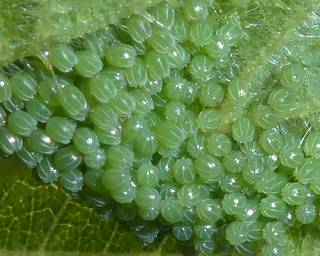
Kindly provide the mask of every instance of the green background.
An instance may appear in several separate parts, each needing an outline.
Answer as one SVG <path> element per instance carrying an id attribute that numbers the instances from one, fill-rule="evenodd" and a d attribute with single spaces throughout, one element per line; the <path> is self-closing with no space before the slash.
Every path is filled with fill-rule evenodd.
<path id="1" fill-rule="evenodd" d="M 152 247 L 144 248 L 132 232 L 128 231 L 125 226 L 113 219 L 104 219 L 93 209 L 82 202 L 73 199 L 64 191 L 54 185 L 44 186 L 36 179 L 32 171 L 25 168 L 15 159 L 0 159 L 0 255 L 73 255 L 78 255 L 137 254 L 160 255 L 184 252 L 171 235 L 160 236 Z M 32 55 L 41 56 L 40 52 L 48 46 L 58 41 L 67 41 L 115 22 L 120 18 L 134 12 L 142 12 L 143 8 L 160 0 L 93 0 L 89 1 L 71 0 L 1 0 L 0 5 L 0 66 L 5 66 L 22 57 Z M 294 40 L 300 40 L 319 45 L 320 28 L 311 24 L 320 24 L 320 0 L 218 0 L 214 2 L 221 20 L 226 19 L 231 13 L 239 18 L 246 34 L 238 47 L 237 54 L 241 60 L 241 67 L 235 71 L 240 78 L 247 80 L 257 87 L 270 79 L 269 75 L 277 66 L 277 61 L 284 57 L 286 45 Z M 290 255 L 320 255 L 320 242 L 318 233 L 316 228 L 312 233 L 303 231 L 291 235 L 292 239 Z M 306 103 L 315 102 L 315 107 L 312 111 L 320 111 L 320 91 L 312 87 Z M 302 112 L 297 114 L 305 120 L 310 120 L 311 112 Z M 299 37 L 298 30 L 310 32 L 314 37 Z M 183 5 L 183 1 L 170 1 Z"/>

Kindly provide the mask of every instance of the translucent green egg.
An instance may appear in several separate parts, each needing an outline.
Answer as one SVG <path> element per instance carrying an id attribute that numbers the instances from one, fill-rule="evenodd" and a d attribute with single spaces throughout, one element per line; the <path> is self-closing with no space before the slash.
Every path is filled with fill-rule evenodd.
<path id="1" fill-rule="evenodd" d="M 189 36 L 188 38 L 195 46 L 202 47 L 206 45 L 210 44 L 213 36 L 214 29 L 212 25 L 209 20 L 201 20 L 191 24 L 189 32 Z"/>
<path id="2" fill-rule="evenodd" d="M 267 222 L 263 230 L 263 237 L 269 244 L 280 245 L 284 244 L 286 241 L 286 233 L 285 226 L 280 222 Z"/>
<path id="3" fill-rule="evenodd" d="M 275 110 L 276 111 L 283 113 L 289 113 L 296 109 L 297 105 L 295 97 L 290 90 L 284 88 L 280 88 L 273 91 L 269 96 L 268 102 L 271 108 Z"/>
<path id="4" fill-rule="evenodd" d="M 224 176 L 224 170 L 223 166 L 220 161 L 216 158 L 208 154 L 204 153 L 195 158 L 194 165 L 194 167 L 196 172 L 204 183 L 211 183 L 218 182 L 222 180 Z"/>
<path id="5" fill-rule="evenodd" d="M 244 222 L 250 223 L 250 222 L 252 223 L 259 219 L 260 215 L 259 200 L 260 199 L 249 199 L 245 207 L 241 213 L 237 217 Z"/>
<path id="6" fill-rule="evenodd" d="M 150 14 L 151 14 L 154 20 L 154 24 L 155 23 L 159 26 L 168 29 L 170 29 L 173 24 L 175 20 L 175 8 L 169 4 L 167 3 L 162 2 L 155 7 L 150 10 Z"/>
<path id="7" fill-rule="evenodd" d="M 186 208 L 183 213 L 182 217 L 181 222 L 187 225 L 192 225 L 196 224 L 197 220 L 198 222 L 198 217 L 194 208 Z"/>
<path id="8" fill-rule="evenodd" d="M 102 185 L 102 180 L 103 170 L 99 169 L 89 169 L 85 171 L 84 176 L 84 182 L 85 186 L 87 186 L 92 190 L 96 192 L 105 192 Z"/>
<path id="9" fill-rule="evenodd" d="M 107 152 L 108 166 L 114 168 L 129 168 L 133 166 L 133 162 L 135 158 L 134 153 L 127 147 L 123 145 L 116 145 L 108 148 Z"/>
<path id="10" fill-rule="evenodd" d="M 210 224 L 198 224 L 193 226 L 195 236 L 200 239 L 210 239 L 217 233 L 217 229 L 214 225 Z"/>
<path id="11" fill-rule="evenodd" d="M 148 45 L 154 50 L 159 53 L 167 53 L 171 51 L 174 48 L 175 44 L 175 39 L 173 35 L 167 30 L 153 25 L 152 30 L 151 38 L 147 39 Z"/>
<path id="12" fill-rule="evenodd" d="M 103 36 L 101 36 L 99 32 L 90 33 L 85 35 L 84 35 L 82 39 L 83 39 L 84 48 L 94 53 L 101 58 L 102 56 L 103 58 L 103 52 L 106 45 L 105 37 L 104 39 Z"/>
<path id="13" fill-rule="evenodd" d="M 97 74 L 102 70 L 103 66 L 103 64 L 98 55 L 91 51 L 86 50 L 82 50 L 77 53 L 78 57 L 78 62 L 75 66 L 76 71 L 80 76 L 88 78 L 92 77 Z"/>
<path id="14" fill-rule="evenodd" d="M 107 103 L 117 95 L 117 87 L 110 73 L 103 71 L 93 77 L 88 81 L 88 86 L 89 84 L 91 94 L 95 97 L 96 100 L 102 103 Z"/>
<path id="15" fill-rule="evenodd" d="M 279 153 L 282 149 L 284 145 L 284 141 L 283 137 L 278 131 L 272 130 L 266 130 L 260 135 L 259 142 L 260 144 L 265 151 L 269 154 Z"/>
<path id="16" fill-rule="evenodd" d="M 82 157 L 81 153 L 77 150 L 75 146 L 71 145 L 60 149 L 54 154 L 54 163 L 56 167 L 60 170 L 69 170 L 77 168 L 81 163 L 82 161 Z"/>
<path id="17" fill-rule="evenodd" d="M 266 129 L 275 127 L 276 125 L 280 123 L 281 119 L 281 118 L 272 111 L 268 106 L 263 105 L 259 105 L 254 109 L 253 114 L 253 119 L 255 123 L 261 127 Z"/>
<path id="18" fill-rule="evenodd" d="M 229 193 L 240 192 L 243 188 L 244 184 L 244 180 L 243 179 L 240 175 L 234 174 L 229 174 L 224 176 L 220 184 L 222 191 Z"/>
<path id="19" fill-rule="evenodd" d="M 49 137 L 45 131 L 45 130 L 39 128 L 32 132 L 32 133 L 27 139 L 27 143 L 31 150 L 32 150 L 38 153 L 48 154 L 52 154 L 53 153 L 58 149 L 58 145 L 53 141 L 51 137 Z"/>
<path id="20" fill-rule="evenodd" d="M 0 103 L 1 103 L 10 99 L 12 94 L 12 89 L 9 80 L 4 74 L 0 74 Z"/>
<path id="21" fill-rule="evenodd" d="M 73 169 L 71 170 L 66 170 L 61 173 L 59 179 L 60 184 L 66 189 L 74 193 L 78 192 L 82 190 L 83 182 L 83 177 L 82 172 L 78 169 Z"/>
<path id="22" fill-rule="evenodd" d="M 169 62 L 170 67 L 175 69 L 171 69 L 171 72 L 176 69 L 182 69 L 185 67 L 186 67 L 190 60 L 190 54 L 185 48 L 178 44 L 176 44 L 172 49 L 171 51 L 165 54 Z M 173 77 L 172 74 L 169 76 Z"/>
<path id="23" fill-rule="evenodd" d="M 144 87 L 148 81 L 147 70 L 143 61 L 139 58 L 138 57 L 135 63 L 135 64 L 130 67 L 125 69 L 124 72 L 129 85 L 132 87 Z"/>
<path id="24" fill-rule="evenodd" d="M 200 220 L 204 222 L 204 223 L 208 223 L 212 224 L 219 220 L 222 216 L 222 208 L 220 204 L 217 200 L 211 199 L 204 199 L 206 200 L 202 200 L 197 204 L 196 209 L 197 214 Z"/>
<path id="25" fill-rule="evenodd" d="M 226 134 L 222 133 L 214 133 L 208 138 L 207 142 L 207 146 L 206 146 L 208 153 L 209 153 L 215 156 L 220 157 L 228 155 L 231 152 L 232 148 L 232 143 L 230 139 Z"/>
<path id="26" fill-rule="evenodd" d="M 12 94 L 19 99 L 23 100 L 24 101 L 28 101 L 34 98 L 37 92 L 37 83 L 34 79 L 33 77 L 26 73 L 21 72 L 17 72 L 12 75 L 10 79 L 10 85 L 12 89 Z"/>
<path id="27" fill-rule="evenodd" d="M 164 91 L 168 99 L 174 101 L 184 101 L 187 99 L 187 95 L 190 83 L 190 82 L 184 79 L 178 78 L 174 78 L 176 79 L 169 79 L 169 81 L 165 84 Z"/>
<path id="28" fill-rule="evenodd" d="M 114 168 L 110 169 L 107 169 L 103 172 L 102 177 L 102 183 L 105 188 L 110 191 L 114 191 L 127 187 L 131 180 L 130 171 L 128 168 Z"/>
<path id="29" fill-rule="evenodd" d="M 72 139 L 74 133 L 76 128 L 76 125 L 68 120 L 69 119 L 59 116 L 55 116 L 50 118 L 46 124 L 46 131 L 51 138 L 55 141 L 64 144 L 69 144 Z"/>
<path id="30" fill-rule="evenodd" d="M 152 155 L 156 152 L 158 148 L 158 143 L 155 134 L 151 132 L 145 132 L 143 133 L 138 135 L 136 139 L 136 141 L 135 148 L 138 154 L 143 155 Z"/>
<path id="31" fill-rule="evenodd" d="M 138 114 L 142 115 L 146 115 L 150 113 L 154 108 L 154 103 L 152 98 L 148 92 L 143 89 L 134 89 L 130 91 L 130 93 L 134 99 L 136 104 L 135 112 Z"/>
<path id="32" fill-rule="evenodd" d="M 84 161 L 85 165 L 89 168 L 96 169 L 103 168 L 101 167 L 105 166 L 107 160 L 105 150 L 101 148 L 97 148 L 92 151 L 89 152 L 84 155 Z"/>
<path id="33" fill-rule="evenodd" d="M 174 174 L 175 179 L 178 183 L 183 184 L 189 184 L 193 182 L 196 176 L 195 171 L 194 173 L 193 163 L 191 159 L 185 158 L 180 158 L 182 159 L 177 159 L 172 167 L 172 170 Z"/>
<path id="34" fill-rule="evenodd" d="M 270 244 L 272 245 L 269 244 L 265 245 L 261 248 L 261 256 L 283 256 L 285 255 L 285 251 L 283 247 L 281 246 Z"/>
<path id="35" fill-rule="evenodd" d="M 112 198 L 118 203 L 123 204 L 127 204 L 133 202 L 134 198 L 135 199 L 137 191 L 135 183 L 131 181 L 127 185 L 122 187 L 118 189 L 112 190 L 111 193 Z"/>
<path id="36" fill-rule="evenodd" d="M 99 140 L 96 134 L 92 129 L 85 127 L 80 127 L 75 130 L 74 135 L 72 140 L 77 149 L 81 152 L 85 154 L 92 152 L 95 149 L 99 147 Z"/>
<path id="37" fill-rule="evenodd" d="M 298 167 L 295 171 L 295 176 L 298 181 L 302 184 L 305 184 L 312 183 L 315 179 L 319 178 L 318 177 L 317 173 L 320 168 L 320 161 L 316 159 L 308 158 L 306 158 L 303 162 L 302 166 Z"/>
<path id="38" fill-rule="evenodd" d="M 23 109 L 25 106 L 24 102 L 22 100 L 18 99 L 15 97 L 11 97 L 10 99 L 3 102 L 3 105 L 6 111 L 7 110 L 8 112 L 12 112 L 16 110 L 23 110 Z"/>
<path id="39" fill-rule="evenodd" d="M 143 164 L 137 171 L 137 182 L 139 186 L 152 187 L 156 187 L 154 186 L 158 185 L 159 179 L 159 172 L 158 168 L 150 163 L 145 163 L 147 164 Z"/>
<path id="40" fill-rule="evenodd" d="M 17 136 L 10 132 L 7 128 L 3 127 L 1 127 L 0 130 L 0 142 L 1 140 L 0 147 L 1 151 L 6 155 L 11 155 L 22 148 L 23 142 L 21 138 Z"/>
<path id="41" fill-rule="evenodd" d="M 37 121 L 29 114 L 26 112 L 19 110 L 18 110 L 9 114 L 7 121 L 7 123 L 9 130 L 10 130 L 16 134 L 21 136 L 26 137 L 30 136 L 32 132 L 36 129 L 37 125 Z"/>
<path id="42" fill-rule="evenodd" d="M 77 63 L 78 59 L 77 55 L 72 48 L 68 45 L 63 43 L 60 43 L 55 45 L 49 49 L 49 60 L 52 65 L 59 70 L 63 72 L 70 72 Z"/>
<path id="43" fill-rule="evenodd" d="M 251 93 L 250 82 L 249 82 L 245 80 L 236 79 L 229 84 L 228 89 L 228 95 L 230 99 L 234 102 L 234 104 L 240 105 L 244 105 L 248 103 L 249 102 L 251 97 Z"/>
<path id="44" fill-rule="evenodd" d="M 129 18 L 127 22 L 125 23 L 126 29 L 128 33 L 132 38 L 135 41 L 139 43 L 143 43 L 146 39 L 150 37 L 152 33 L 151 27 L 149 23 L 145 18 L 138 16 L 131 16 L 133 17 Z"/>
<path id="45" fill-rule="evenodd" d="M 189 71 L 192 76 L 195 80 L 204 81 L 208 81 L 212 78 L 214 77 L 215 73 L 214 68 L 214 64 L 213 60 L 209 57 L 205 55 L 195 55 L 191 60 L 189 68 Z"/>
<path id="46" fill-rule="evenodd" d="M 39 163 L 36 169 L 37 174 L 43 183 L 51 183 L 57 181 L 60 175 L 58 171 L 53 165 L 51 161 L 47 158 L 43 158 Z"/>
<path id="47" fill-rule="evenodd" d="M 59 101 L 62 107 L 68 116 L 78 121 L 84 121 L 86 117 L 89 110 L 89 107 L 86 99 L 82 92 L 76 87 L 71 85 L 70 86 L 66 86 L 62 88 L 59 92 Z"/>
<path id="48" fill-rule="evenodd" d="M 264 226 L 264 222 L 258 220 L 258 221 L 249 222 L 249 224 L 247 221 L 248 226 L 248 230 L 249 232 L 248 237 L 248 241 L 250 242 L 254 241 L 258 241 L 262 239 L 262 231 Z"/>
<path id="49" fill-rule="evenodd" d="M 166 181 L 173 182 L 174 180 L 173 174 L 172 167 L 174 163 L 174 158 L 170 158 L 171 157 L 167 158 L 161 158 L 157 164 L 159 171 L 160 180 L 162 181 Z M 172 185 L 174 185 L 173 183 Z"/>
<path id="50" fill-rule="evenodd" d="M 238 246 L 242 244 L 248 240 L 249 232 L 248 224 L 238 221 L 234 221 L 229 224 L 226 229 L 226 238 L 229 242 L 230 244 Z"/>
<path id="51" fill-rule="evenodd" d="M 186 138 L 188 138 L 192 136 L 196 135 L 197 131 L 196 113 L 192 111 L 187 109 L 185 117 L 183 121 L 178 122 L 178 124 L 182 129 L 184 132 L 186 136 Z"/>
<path id="52" fill-rule="evenodd" d="M 222 102 L 224 98 L 224 91 L 223 87 L 219 84 L 215 82 L 210 81 L 208 82 L 203 84 L 200 90 L 199 97 L 200 102 L 202 106 L 207 107 L 214 107 Z"/>
<path id="53" fill-rule="evenodd" d="M 156 128 L 156 138 L 160 144 L 161 143 L 164 146 L 169 148 L 172 149 L 178 148 L 183 142 L 185 138 L 185 135 L 183 131 L 176 125 L 171 122 L 167 121 L 162 121 Z"/>
<path id="54" fill-rule="evenodd" d="M 118 124 L 110 124 L 110 126 L 108 128 L 104 129 L 94 128 L 94 132 L 95 132 L 101 144 L 110 145 L 119 145 L 121 142 L 121 126 Z"/>
<path id="55" fill-rule="evenodd" d="M 51 78 L 47 78 L 39 83 L 38 90 L 39 97 L 47 104 L 51 106 L 55 106 L 59 105 L 58 94 L 58 89 L 64 86 L 67 86 L 66 82 L 61 79 L 52 78 L 50 77 Z"/>
<path id="56" fill-rule="evenodd" d="M 159 193 L 156 189 L 148 187 L 138 187 L 136 195 L 135 201 L 138 207 L 142 209 L 157 208 L 159 207 L 161 198 Z"/>
<path id="57" fill-rule="evenodd" d="M 103 70 L 103 73 L 110 78 L 111 78 L 114 84 L 118 90 L 125 88 L 127 85 L 127 81 L 124 74 L 123 70 L 115 67 L 108 67 L 108 68 Z"/>
<path id="58" fill-rule="evenodd" d="M 284 147 L 280 154 L 280 160 L 282 165 L 291 168 L 295 168 L 301 166 L 304 161 L 304 155 L 301 149 L 297 147 L 291 146 L 293 147 Z"/>
<path id="59" fill-rule="evenodd" d="M 293 63 L 295 64 L 290 64 L 284 67 L 280 70 L 279 78 L 282 85 L 289 88 L 296 89 L 301 86 L 303 85 L 304 79 L 304 70 L 305 68 L 299 63 Z"/>
<path id="60" fill-rule="evenodd" d="M 193 230 L 191 226 L 189 226 L 182 224 L 177 224 L 173 226 L 172 231 L 175 237 L 180 241 L 187 241 L 191 239 L 193 235 Z"/>
<path id="61" fill-rule="evenodd" d="M 200 112 L 197 118 L 198 128 L 205 132 L 211 132 L 218 129 L 220 127 L 221 121 L 221 116 L 219 112 L 217 110 L 213 109 L 205 109 Z"/>
<path id="62" fill-rule="evenodd" d="M 241 117 L 233 123 L 232 128 L 232 135 L 235 140 L 240 143 L 244 143 L 252 141 L 254 138 L 255 133 L 255 129 L 254 125 L 251 120 L 247 117 L 243 116 L 244 117 Z"/>
<path id="63" fill-rule="evenodd" d="M 115 43 L 115 44 L 105 50 L 105 57 L 108 63 L 116 67 L 125 68 L 127 68 L 133 66 L 136 60 L 137 53 L 135 49 L 130 45 L 121 43 Z"/>
<path id="64" fill-rule="evenodd" d="M 146 66 L 149 78 L 152 80 L 160 80 L 164 78 L 169 77 L 170 73 L 170 63 L 168 58 L 164 55 L 153 50 L 149 50 L 145 55 L 144 60 L 144 62 Z"/>
<path id="65" fill-rule="evenodd" d="M 117 114 L 124 117 L 129 117 L 136 107 L 136 102 L 134 97 L 128 91 L 124 90 L 120 90 L 119 92 L 118 90 L 117 96 L 110 102 L 110 106 L 114 109 Z"/>
<path id="66" fill-rule="evenodd" d="M 163 84 L 162 85 L 162 81 L 161 79 L 155 80 L 151 80 L 149 79 L 143 87 L 149 94 L 154 95 L 160 92 L 161 92 Z"/>
<path id="67" fill-rule="evenodd" d="M 290 205 L 300 205 L 306 202 L 308 196 L 308 192 L 306 186 L 299 183 L 288 183 L 283 187 L 282 192 L 282 197 L 285 202 Z"/>
<path id="68" fill-rule="evenodd" d="M 109 129 L 109 128 L 114 126 L 115 125 L 119 125 L 119 117 L 117 113 L 107 104 L 97 104 L 92 110 L 90 114 L 90 118 L 93 123 L 97 128 L 102 129 Z"/>
<path id="69" fill-rule="evenodd" d="M 180 205 L 178 201 L 172 198 L 168 198 L 161 201 L 160 210 L 161 208 L 161 215 L 164 219 L 166 221 L 169 223 L 179 223 L 182 218 L 183 213 L 183 209 Z"/>
<path id="70" fill-rule="evenodd" d="M 148 125 L 143 116 L 139 115 L 133 115 L 128 119 L 126 123 L 123 124 L 122 137 L 123 141 L 130 142 L 137 142 L 137 139 L 142 137 L 142 135 L 144 135 L 149 132 L 149 130 Z"/>
<path id="71" fill-rule="evenodd" d="M 34 98 L 26 103 L 26 110 L 33 118 L 39 122 L 44 123 L 46 123 L 52 115 L 53 113 L 51 108 L 47 106 L 44 102 L 37 98 Z"/>
<path id="72" fill-rule="evenodd" d="M 306 155 L 310 156 L 314 158 L 320 158 L 320 132 L 315 131 L 310 133 L 309 133 L 304 143 L 304 145 L 303 149 Z"/>
<path id="73" fill-rule="evenodd" d="M 207 1 L 203 0 L 188 0 L 183 2 L 182 10 L 186 18 L 191 21 L 197 20 L 204 19 L 207 17 L 209 12 L 208 5 Z"/>
<path id="74" fill-rule="evenodd" d="M 274 171 L 266 171 L 268 172 L 264 172 L 255 184 L 256 189 L 260 192 L 267 194 L 278 194 L 288 181 L 288 179 L 285 175 L 273 172 Z"/>
<path id="75" fill-rule="evenodd" d="M 230 215 L 236 215 L 234 216 L 240 215 L 244 208 L 246 207 L 247 203 L 247 199 L 245 195 L 241 193 L 232 193 L 230 194 L 225 194 L 222 201 L 222 207 L 225 212 Z"/>
<path id="76" fill-rule="evenodd" d="M 318 212 L 317 209 L 316 205 L 312 204 L 314 203 L 309 202 L 309 203 L 302 204 L 296 207 L 295 212 L 295 216 L 298 221 L 303 224 L 310 224 L 314 222 L 317 217 Z"/>
<path id="77" fill-rule="evenodd" d="M 174 102 L 170 102 L 165 106 L 164 111 L 164 115 L 166 118 L 166 119 L 175 123 L 177 123 L 181 122 L 185 119 L 187 112 L 185 105 L 183 103 L 176 101 L 172 101 Z"/>
<path id="78" fill-rule="evenodd" d="M 261 158 L 264 154 L 263 150 L 259 144 L 258 144 L 257 140 L 253 140 L 251 141 L 241 145 L 240 148 L 241 152 L 246 155 L 246 156 L 250 158 L 253 157 L 259 157 Z"/>
<path id="79" fill-rule="evenodd" d="M 156 127 L 157 123 L 158 125 L 160 121 L 161 123 L 161 119 L 159 114 L 154 111 L 150 112 L 148 115 L 147 114 L 144 118 L 147 123 L 148 127 L 151 129 L 155 127 Z"/>
<path id="80" fill-rule="evenodd" d="M 205 138 L 203 135 L 199 134 L 195 134 L 188 139 L 187 144 L 187 152 L 194 158 L 195 158 L 200 155 L 200 154 L 204 152 L 205 148 Z"/>
<path id="81" fill-rule="evenodd" d="M 177 193 L 177 186 L 176 188 L 175 184 L 167 183 L 163 183 L 163 184 L 159 186 L 159 189 L 161 197 L 163 200 L 169 198 L 175 198 Z"/>
<path id="82" fill-rule="evenodd" d="M 260 204 L 261 214 L 266 217 L 277 219 L 279 219 L 285 215 L 287 210 L 286 204 L 280 197 L 272 195 L 262 199 Z"/>
<path id="83" fill-rule="evenodd" d="M 241 40 L 243 33 L 242 29 L 238 21 L 234 19 L 235 20 L 232 20 L 220 27 L 217 32 L 217 35 L 222 37 L 223 38 L 227 41 L 229 45 L 233 46 L 239 42 Z"/>
<path id="84" fill-rule="evenodd" d="M 146 210 L 144 209 L 139 208 L 138 211 L 139 216 L 144 220 L 149 221 L 153 221 L 159 216 L 160 212 L 158 208 L 151 208 Z"/>
<path id="85" fill-rule="evenodd" d="M 208 195 L 205 193 L 209 191 L 203 191 L 201 185 L 189 184 L 188 185 L 184 185 L 179 188 L 177 193 L 177 197 L 180 204 L 184 206 L 190 207 L 194 206 L 201 200 L 207 198 Z"/>
<path id="86" fill-rule="evenodd" d="M 176 12 L 174 22 L 170 29 L 171 32 L 175 38 L 177 42 L 182 42 L 186 40 L 188 36 L 189 27 L 190 27 L 189 23 L 186 19 L 184 15 L 183 16 L 180 12 Z"/>
<path id="87" fill-rule="evenodd" d="M 208 254 L 214 252 L 216 248 L 216 245 L 214 241 L 212 240 L 208 240 L 196 239 L 194 242 L 194 247 L 197 252 L 204 254 Z"/>
<path id="88" fill-rule="evenodd" d="M 208 55 L 209 56 L 214 59 L 216 60 L 220 60 L 225 58 L 229 55 L 230 51 L 230 46 L 227 40 L 224 38 L 218 35 L 213 35 L 210 40 L 210 42 L 209 44 L 205 46 L 205 50 Z"/>
<path id="89" fill-rule="evenodd" d="M 228 172 L 233 173 L 238 173 L 242 171 L 246 165 L 246 160 L 245 156 L 240 152 L 242 151 L 232 150 L 230 153 L 223 157 L 223 165 Z"/>
<path id="90" fill-rule="evenodd" d="M 30 150 L 24 146 L 20 149 L 20 150 L 16 152 L 17 157 L 28 167 L 31 168 L 35 168 L 39 162 L 43 159 L 42 154 L 36 153 Z"/>

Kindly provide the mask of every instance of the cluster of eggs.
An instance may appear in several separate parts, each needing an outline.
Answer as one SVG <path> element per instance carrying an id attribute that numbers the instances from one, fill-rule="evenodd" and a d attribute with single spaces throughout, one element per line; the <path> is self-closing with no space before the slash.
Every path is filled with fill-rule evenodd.
<path id="1" fill-rule="evenodd" d="M 242 253 L 261 251 L 262 255 L 281 255 L 285 254 L 286 230 L 294 226 L 310 224 L 317 220 L 318 211 L 314 202 L 320 193 L 320 132 L 309 129 L 305 132 L 291 132 L 280 129 L 286 113 L 295 110 L 295 100 L 289 87 L 301 82 L 295 74 L 296 64 L 289 65 L 281 72 L 280 79 L 281 85 L 269 92 L 266 99 L 252 103 L 253 94 L 250 82 L 236 79 L 228 83 L 219 83 L 218 69 L 227 67 L 233 50 L 241 39 L 243 32 L 240 24 L 233 20 L 220 24 L 209 2 L 204 0 L 189 0 L 181 7 L 173 7 L 166 3 L 161 3 L 144 14 L 130 17 L 112 29 L 102 30 L 85 36 L 80 47 L 64 43 L 56 44 L 45 53 L 45 66 L 34 60 L 30 60 L 27 70 L 15 71 L 9 76 L 0 73 L 0 148 L 4 156 L 15 155 L 31 168 L 35 168 L 38 175 L 44 183 L 58 182 L 66 189 L 74 193 L 84 190 L 94 191 L 98 198 L 108 198 L 119 205 L 130 206 L 130 221 L 136 218 L 151 222 L 168 225 L 177 239 L 183 241 L 192 241 L 196 250 L 202 253 L 210 253 L 221 247 L 233 246 Z"/>

